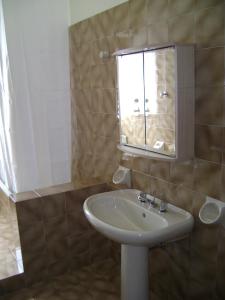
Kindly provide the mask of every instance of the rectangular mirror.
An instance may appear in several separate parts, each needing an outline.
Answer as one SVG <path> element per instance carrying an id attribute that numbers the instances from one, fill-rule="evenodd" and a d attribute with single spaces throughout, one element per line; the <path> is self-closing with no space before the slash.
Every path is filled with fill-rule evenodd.
<path id="1" fill-rule="evenodd" d="M 194 89 L 194 84 L 193 61 L 189 61 L 193 70 L 189 71 L 190 67 L 186 70 L 193 79 L 186 75 L 181 78 L 187 81 L 183 82 L 178 80 L 178 71 L 181 76 L 185 70 L 179 70 L 177 58 L 183 61 L 185 57 L 185 52 L 179 51 L 175 45 L 163 46 L 165 47 L 152 48 L 134 51 L 125 50 L 124 52 L 120 51 L 117 54 L 118 95 L 120 123 L 120 144 L 134 149 L 144 150 L 147 153 L 158 153 L 173 158 L 177 158 L 178 154 L 178 150 L 181 150 L 178 139 L 179 133 L 178 124 L 182 125 L 184 130 L 184 124 L 186 117 L 180 115 L 182 106 L 185 110 L 185 105 L 178 104 L 178 87 L 187 84 L 188 80 L 190 81 L 189 88 Z M 193 97 L 190 98 L 189 111 L 193 110 Z M 184 46 L 178 49 L 184 51 Z M 191 123 L 193 120 L 193 116 L 191 116 Z M 184 117 L 183 122 L 179 121 Z M 178 118 L 178 111 L 180 112 Z M 192 128 L 193 124 L 189 127 Z"/>

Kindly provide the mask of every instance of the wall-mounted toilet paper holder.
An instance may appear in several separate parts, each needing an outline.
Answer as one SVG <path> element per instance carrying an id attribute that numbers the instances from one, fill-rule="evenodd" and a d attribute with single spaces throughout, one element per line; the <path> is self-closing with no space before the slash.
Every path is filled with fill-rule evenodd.
<path id="1" fill-rule="evenodd" d="M 114 174 L 113 177 L 113 183 L 116 184 L 126 184 L 130 189 L 131 185 L 131 170 L 125 167 L 121 166 L 120 165 Z"/>
<path id="2" fill-rule="evenodd" d="M 199 212 L 199 217 L 202 223 L 203 222 L 205 224 L 222 224 L 225 228 L 225 203 L 216 199 L 212 198 L 207 196 L 206 199 L 205 203 L 202 206 Z"/>

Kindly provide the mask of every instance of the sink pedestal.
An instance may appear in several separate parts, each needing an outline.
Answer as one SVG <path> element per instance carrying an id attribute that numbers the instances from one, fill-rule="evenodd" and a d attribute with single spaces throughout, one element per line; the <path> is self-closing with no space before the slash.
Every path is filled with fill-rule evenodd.
<path id="1" fill-rule="evenodd" d="M 149 259 L 149 249 L 146 247 L 126 245 L 121 244 L 121 300 L 149 300 L 149 263 L 148 265 Z"/>

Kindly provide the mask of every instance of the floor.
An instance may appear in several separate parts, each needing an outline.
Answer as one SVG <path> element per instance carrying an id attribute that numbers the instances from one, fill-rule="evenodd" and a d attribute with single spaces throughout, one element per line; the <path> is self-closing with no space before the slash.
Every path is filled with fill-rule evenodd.
<path id="1" fill-rule="evenodd" d="M 13 211 L 8 212 L 5 208 L 0 210 L 0 280 L 23 272 L 23 266 L 21 254 L 21 250 L 19 244 L 19 237 L 17 221 L 12 212 Z"/>
<path id="2" fill-rule="evenodd" d="M 24 289 L 17 292 L 11 293 L 1 297 L 0 300 L 79 300 L 120 300 L 120 266 L 112 260 L 108 259 L 91 265 L 87 267 L 82 268 L 77 271 L 69 272 L 63 275 L 54 278 L 47 282 L 37 284 L 28 289 Z"/>

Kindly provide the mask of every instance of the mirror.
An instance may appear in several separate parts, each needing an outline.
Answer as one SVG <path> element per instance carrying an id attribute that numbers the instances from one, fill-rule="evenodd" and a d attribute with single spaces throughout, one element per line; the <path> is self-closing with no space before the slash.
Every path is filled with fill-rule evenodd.
<path id="1" fill-rule="evenodd" d="M 120 144 L 153 152 L 161 153 L 172 157 L 176 155 L 176 134 L 175 130 L 176 126 L 175 110 L 176 104 L 175 85 L 176 87 L 175 76 L 175 47 L 169 45 L 169 47 L 139 51 L 135 53 L 128 53 L 117 55 L 118 85 L 119 108 L 120 114 Z"/>

